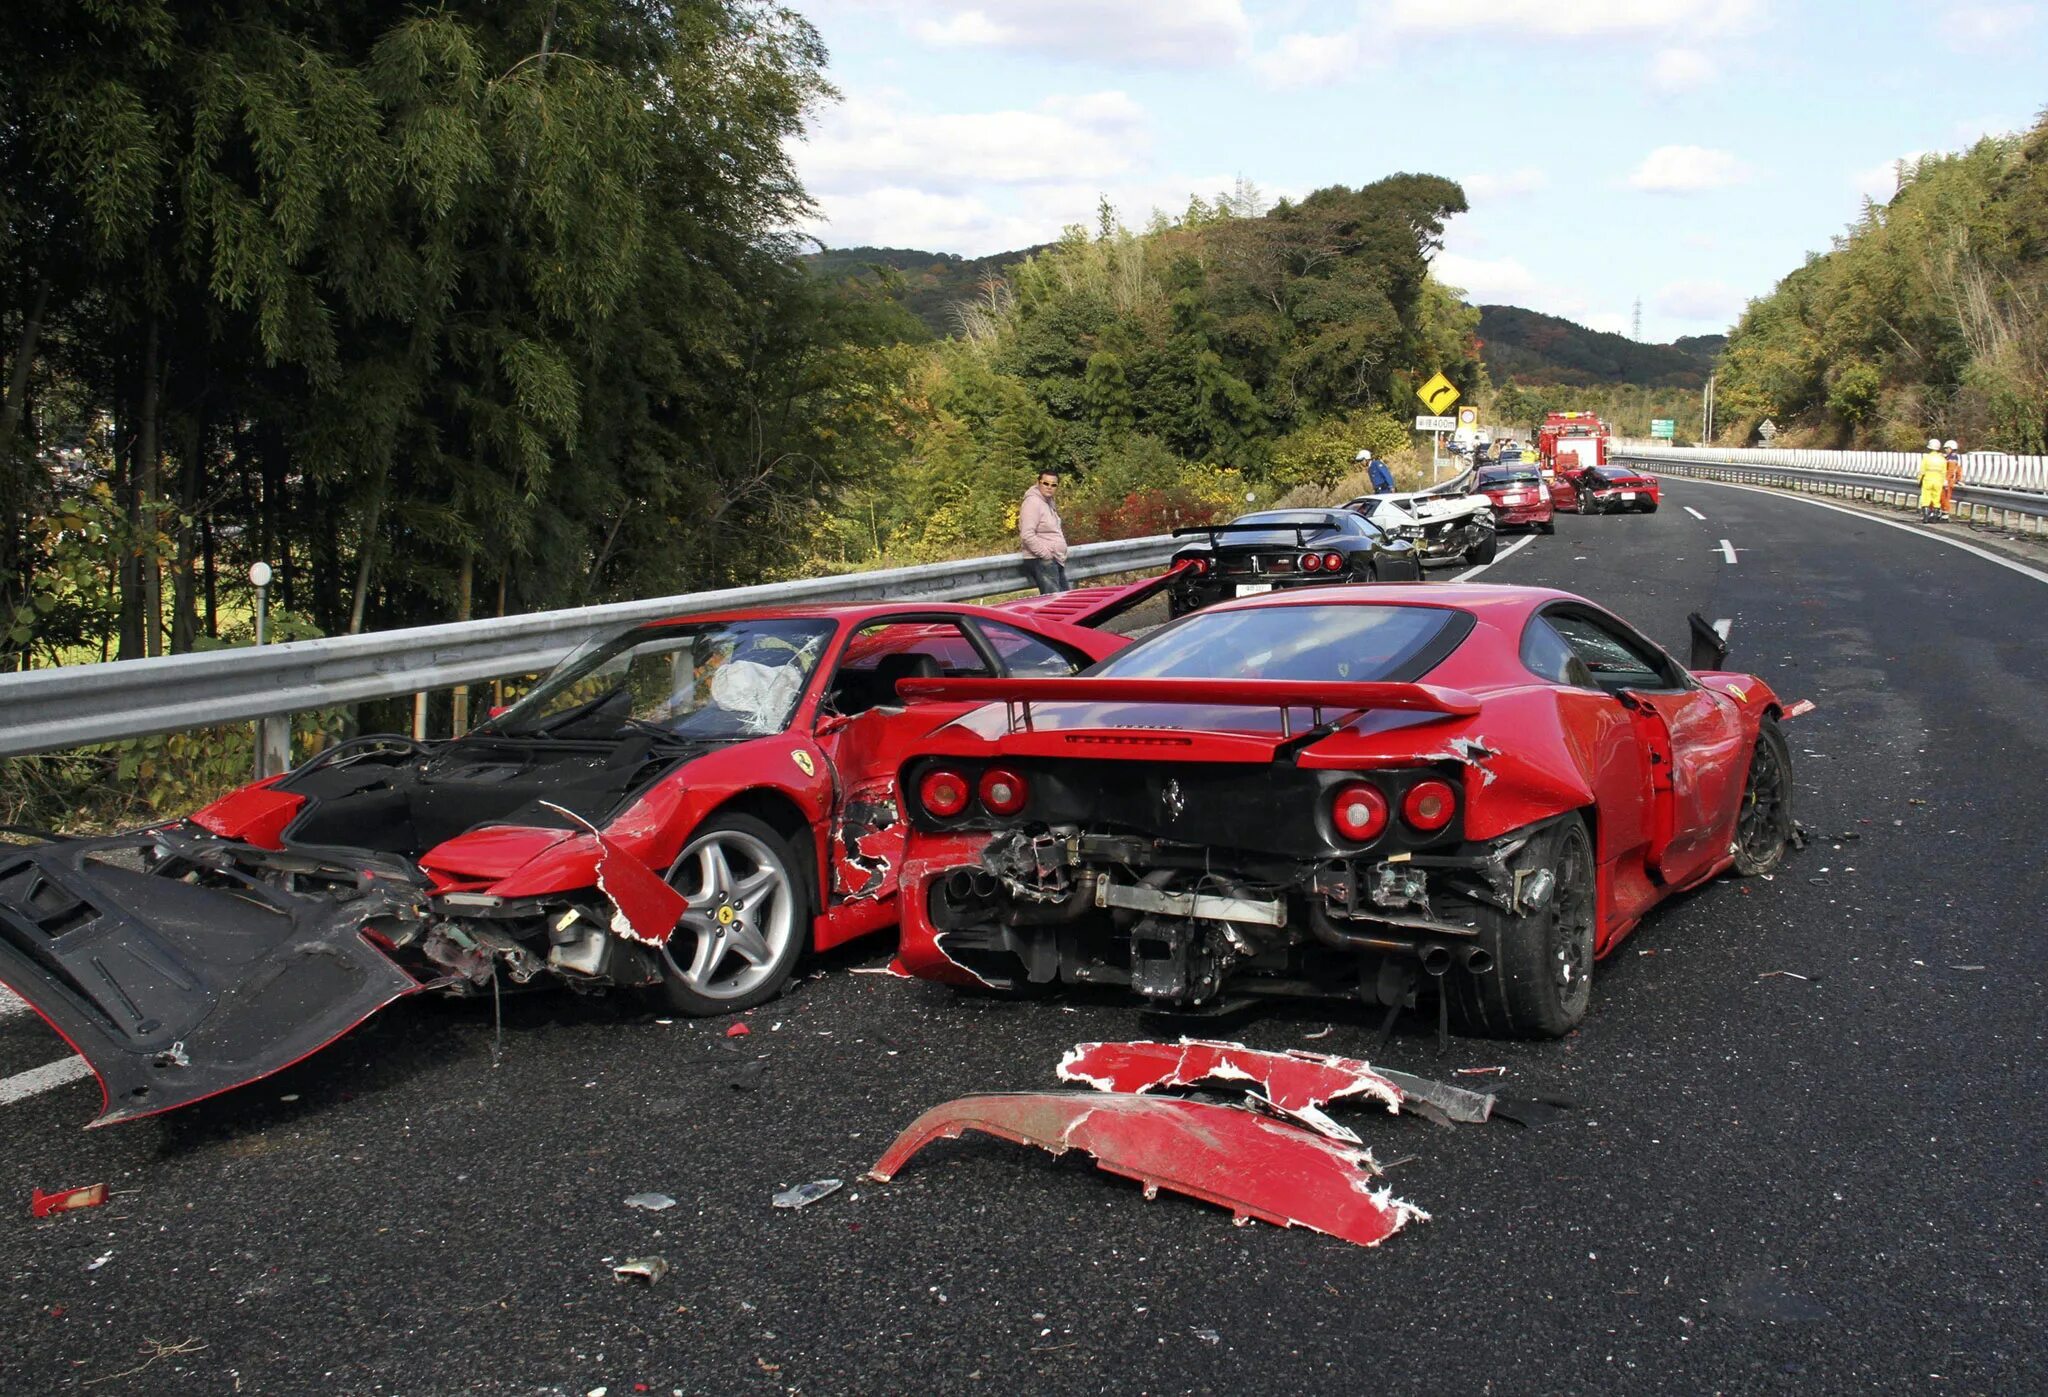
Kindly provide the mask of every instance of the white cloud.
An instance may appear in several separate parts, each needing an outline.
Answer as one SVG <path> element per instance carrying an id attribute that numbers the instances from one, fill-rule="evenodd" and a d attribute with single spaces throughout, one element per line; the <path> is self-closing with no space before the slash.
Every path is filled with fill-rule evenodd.
<path id="1" fill-rule="evenodd" d="M 1241 0 L 977 0 L 965 5 L 950 0 L 832 0 L 806 8 L 842 10 L 851 19 L 870 18 L 876 9 L 888 10 L 914 39 L 932 47 L 1009 50 L 1126 66 L 1182 68 L 1217 66 L 1237 62 L 1249 52 L 1251 24 Z"/>
<path id="2" fill-rule="evenodd" d="M 1125 174 L 1149 146 L 1142 109 L 1120 91 L 1048 99 L 1036 109 L 967 113 L 932 113 L 914 110 L 895 92 L 874 97 L 855 97 L 825 111 L 794 153 L 807 188 L 819 194 L 848 194 L 894 185 L 940 192 L 957 192 L 972 187 L 1109 179 Z"/>
<path id="3" fill-rule="evenodd" d="M 1719 281 L 1687 280 L 1670 283 L 1661 288 L 1651 300 L 1651 307 L 1661 314 L 1675 320 L 1725 327 L 1737 321 L 1747 301 L 1746 295 L 1737 288 Z"/>
<path id="4" fill-rule="evenodd" d="M 1040 220 L 998 210 L 977 196 L 939 193 L 887 185 L 858 192 L 818 195 L 819 215 L 804 230 L 830 247 L 892 246 L 975 255 L 1024 247 L 1049 240 L 1058 229 L 1048 232 Z"/>
<path id="5" fill-rule="evenodd" d="M 1586 328 L 1599 332 L 1628 336 L 1632 333 L 1633 326 L 1631 316 L 1620 312 L 1592 312 L 1577 318 Z"/>
<path id="6" fill-rule="evenodd" d="M 1899 180 L 1899 169 L 1901 162 L 1909 172 L 1925 152 L 1912 151 L 1894 160 L 1886 161 L 1855 174 L 1851 181 L 1855 189 L 1864 196 L 1880 203 L 1888 202 L 1897 191 Z"/>
<path id="7" fill-rule="evenodd" d="M 1556 293 L 1519 260 L 1513 257 L 1483 258 L 1465 255 L 1446 249 L 1433 258 L 1432 271 L 1438 281 L 1462 289 L 1471 304 L 1508 304 L 1528 306 L 1539 299 L 1551 303 Z"/>
<path id="8" fill-rule="evenodd" d="M 1471 203 L 1525 196 L 1545 187 L 1548 182 L 1547 172 L 1538 167 L 1524 166 L 1508 172 L 1483 172 L 1463 176 L 1459 182 Z"/>
<path id="9" fill-rule="evenodd" d="M 1710 58 L 1697 50 L 1685 48 L 1669 48 L 1658 51 L 1652 62 L 1650 78 L 1653 85 L 1666 92 L 1679 92 L 1703 86 L 1715 78 L 1719 70 Z"/>
<path id="10" fill-rule="evenodd" d="M 1284 34 L 1273 48 L 1254 59 L 1254 67 L 1268 82 L 1281 87 L 1305 87 L 1333 85 L 1365 68 L 1377 66 L 1377 60 L 1367 55 L 1359 30 L 1324 34 L 1301 32 Z"/>
<path id="11" fill-rule="evenodd" d="M 1390 0 L 1383 10 L 1387 24 L 1400 31 L 1450 35 L 1460 31 L 1483 32 L 1496 37 L 1508 32 L 1542 37 L 1641 36 L 1682 32 L 1692 37 L 1743 32 L 1753 26 L 1764 8 L 1759 0 Z"/>
<path id="12" fill-rule="evenodd" d="M 1652 150 L 1627 179 L 1631 187 L 1644 191 L 1682 193 L 1717 189 L 1745 182 L 1749 176 L 1748 168 L 1732 152 L 1690 145 L 1669 145 Z"/>
<path id="13" fill-rule="evenodd" d="M 1945 41 L 1953 48 L 1961 52 L 1980 50 L 1983 46 L 2007 43 L 2034 25 L 2041 17 L 2041 7 L 2034 4 L 1967 4 L 1946 8 L 1935 21 Z"/>

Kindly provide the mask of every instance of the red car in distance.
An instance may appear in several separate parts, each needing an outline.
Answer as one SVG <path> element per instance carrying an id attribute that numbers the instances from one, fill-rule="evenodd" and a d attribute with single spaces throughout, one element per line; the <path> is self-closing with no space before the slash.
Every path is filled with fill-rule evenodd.
<path id="1" fill-rule="evenodd" d="M 1555 533 L 1552 493 L 1537 463 L 1507 463 L 1478 469 L 1472 492 L 1485 495 L 1492 504 L 1497 529 L 1528 528 L 1545 534 Z"/>
<path id="2" fill-rule="evenodd" d="M 107 1095 L 99 1126 L 181 1106 L 267 1075 L 316 1051 L 392 1001 L 427 989 L 492 997 L 503 987 L 550 982 L 584 992 L 642 988 L 666 1011 L 703 1016 L 745 1009 L 779 993 L 800 956 L 894 924 L 905 834 L 893 781 L 913 739 L 973 706 L 966 700 L 906 708 L 895 692 L 900 678 L 1040 679 L 1070 674 L 1120 650 L 1128 639 L 1092 627 L 1167 581 L 1087 590 L 991 608 L 943 603 L 811 605 L 676 617 L 592 640 L 565 659 L 519 701 L 455 739 L 423 743 L 390 733 L 342 741 L 282 776 L 239 789 L 182 820 L 137 834 L 0 848 L 0 976 L 90 1063 Z"/>
<path id="3" fill-rule="evenodd" d="M 1221 1009 L 1252 995 L 1358 998 L 1393 1012 L 1416 1003 L 1428 985 L 1460 1031 L 1493 1036 L 1560 1037 L 1587 1014 L 1592 970 L 1656 904 L 1732 869 L 1751 875 L 1775 869 L 1795 836 L 1781 701 L 1760 678 L 1718 670 L 1721 643 L 1695 619 L 1693 669 L 1599 606 L 1561 591 L 1481 584 L 1383 585 L 1276 594 L 1222 603 L 1161 628 L 1082 676 L 1058 680 L 929 680 L 904 683 L 909 698 L 992 701 L 922 738 L 899 778 L 911 827 L 902 895 L 900 968 L 933 981 L 1019 993 L 1065 984 L 1115 987 L 1174 1010 Z"/>
<path id="4" fill-rule="evenodd" d="M 1585 514 L 1635 512 L 1654 513 L 1660 504 L 1659 479 L 1624 466 L 1611 464 L 1558 472 L 1550 485 L 1554 506 L 1557 510 Z"/>

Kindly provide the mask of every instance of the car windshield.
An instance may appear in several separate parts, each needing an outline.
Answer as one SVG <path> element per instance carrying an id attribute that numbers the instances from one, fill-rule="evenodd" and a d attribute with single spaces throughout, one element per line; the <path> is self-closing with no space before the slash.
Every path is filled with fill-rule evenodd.
<path id="1" fill-rule="evenodd" d="M 645 628 L 583 646 L 557 666 L 524 699 L 484 727 L 489 731 L 512 735 L 604 737 L 629 729 L 658 731 L 694 739 L 725 740 L 781 732 L 787 725 L 834 632 L 832 622 L 807 618 L 768 618 Z"/>
<path id="2" fill-rule="evenodd" d="M 1541 476 L 1534 464 L 1507 470 L 1488 471 L 1479 475 L 1477 483 L 1480 489 L 1498 488 L 1515 485 L 1540 483 Z"/>
<path id="3" fill-rule="evenodd" d="M 1141 640 L 1090 671 L 1096 676 L 1128 678 L 1249 678 L 1339 682 L 1357 682 L 1416 678 L 1406 671 L 1461 613 L 1446 608 L 1371 604 L 1265 606 L 1201 612 Z"/>

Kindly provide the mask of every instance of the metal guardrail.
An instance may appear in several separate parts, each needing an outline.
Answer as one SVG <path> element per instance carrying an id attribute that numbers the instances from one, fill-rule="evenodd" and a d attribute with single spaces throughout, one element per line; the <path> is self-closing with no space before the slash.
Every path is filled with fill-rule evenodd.
<path id="1" fill-rule="evenodd" d="M 63 667 L 0 676 L 0 756 L 21 755 L 125 738 L 254 720 L 279 719 L 303 711 L 545 671 L 588 639 L 648 620 L 752 606 L 875 600 L 970 600 L 1033 587 L 1020 556 L 1008 555 L 710 591 L 654 599 L 199 654 Z M 1069 553 L 1068 576 L 1076 581 L 1165 566 L 1177 545 L 1169 535 L 1078 546 Z"/>
<path id="2" fill-rule="evenodd" d="M 1838 452 L 1794 450 L 1645 447 L 1616 445 L 1611 458 L 1674 473 L 1731 482 L 1811 488 L 1914 507 L 1918 499 L 1918 457 L 1908 453 Z M 2014 516 L 2037 533 L 2048 519 L 2048 457 L 1965 457 L 1964 483 L 1956 489 L 1957 513 L 1974 520 L 1988 518 L 2004 527 L 2013 527 Z M 2003 481 L 2041 479 L 2045 484 L 2035 487 L 1992 484 L 1987 478 Z"/>

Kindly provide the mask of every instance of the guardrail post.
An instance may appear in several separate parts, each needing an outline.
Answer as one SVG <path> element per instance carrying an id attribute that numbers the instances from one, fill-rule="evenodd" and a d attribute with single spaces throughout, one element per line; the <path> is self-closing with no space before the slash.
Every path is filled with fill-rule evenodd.
<path id="1" fill-rule="evenodd" d="M 291 765 L 291 719 L 289 715 L 264 717 L 258 721 L 256 727 L 256 774 L 258 779 L 279 775 L 289 770 Z"/>
<path id="2" fill-rule="evenodd" d="M 424 691 L 414 694 L 413 709 L 412 734 L 414 741 L 425 741 L 427 734 L 427 704 L 428 696 Z"/>

